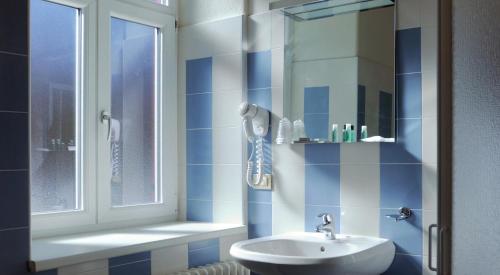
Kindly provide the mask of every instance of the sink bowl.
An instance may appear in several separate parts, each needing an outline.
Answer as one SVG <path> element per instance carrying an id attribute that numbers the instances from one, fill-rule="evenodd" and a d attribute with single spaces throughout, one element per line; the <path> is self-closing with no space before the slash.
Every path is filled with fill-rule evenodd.
<path id="1" fill-rule="evenodd" d="M 292 233 L 241 241 L 232 245 L 230 253 L 238 262 L 257 274 L 264 275 L 282 274 L 321 275 L 372 275 L 384 273 L 392 263 L 395 253 L 395 247 L 392 241 L 386 239 L 363 236 L 336 234 L 336 240 L 327 240 L 322 233 Z"/>

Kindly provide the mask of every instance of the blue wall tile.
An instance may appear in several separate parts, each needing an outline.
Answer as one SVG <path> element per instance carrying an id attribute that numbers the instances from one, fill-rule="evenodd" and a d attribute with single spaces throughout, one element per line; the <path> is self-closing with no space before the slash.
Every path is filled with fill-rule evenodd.
<path id="1" fill-rule="evenodd" d="M 26 112 L 30 109 L 28 107 L 29 101 L 29 84 L 27 70 L 28 72 L 28 57 L 23 56 L 0 53 L 0 110 L 5 111 L 19 111 Z"/>
<path id="2" fill-rule="evenodd" d="M 0 125 L 5 129 L 0 136 L 0 152 L 2 152 L 0 156 L 0 170 L 28 169 L 29 157 L 29 134 L 28 114 L 22 113 L 10 113 L 0 112 Z"/>
<path id="3" fill-rule="evenodd" d="M 325 140 L 329 139 L 329 119 L 328 114 L 304 114 L 304 119 L 305 129 L 307 137 L 315 139 L 321 139 Z"/>
<path id="4" fill-rule="evenodd" d="M 29 228 L 22 229 L 16 229 L 0 231 L 0 274 L 17 275 L 24 275 L 28 274 L 27 269 L 27 262 L 30 257 L 29 253 L 30 241 L 30 235 Z M 16 205 L 11 206 L 15 207 Z"/>
<path id="5" fill-rule="evenodd" d="M 188 246 L 188 264 L 189 268 L 197 267 L 217 262 L 220 260 L 219 249 L 219 239 L 210 239 L 212 240 L 207 240 L 189 243 Z"/>
<path id="6" fill-rule="evenodd" d="M 201 130 L 187 130 L 187 142 L 186 146 L 187 156 L 187 164 L 212 164 L 212 129 L 205 129 Z"/>
<path id="7" fill-rule="evenodd" d="M 366 87 L 362 85 L 358 85 L 357 109 L 357 127 L 356 125 L 357 139 L 360 140 L 361 138 L 361 130 L 362 126 L 366 125 L 366 110 L 365 112 L 366 106 Z"/>
<path id="8" fill-rule="evenodd" d="M 422 215 L 421 210 L 416 210 L 412 209 L 413 215 L 407 220 L 397 222 L 393 219 L 386 218 L 385 215 L 398 214 L 397 209 L 380 209 L 380 237 L 389 239 L 393 241 L 396 247 L 396 253 L 410 254 L 415 255 L 422 255 Z"/>
<path id="9" fill-rule="evenodd" d="M 186 61 L 186 93 L 189 94 L 207 92 L 212 92 L 212 57 L 196 59 Z"/>
<path id="10" fill-rule="evenodd" d="M 381 163 L 422 163 L 422 119 L 402 119 L 396 121 L 397 125 L 397 143 L 380 143 L 380 157 Z"/>
<path id="11" fill-rule="evenodd" d="M 149 260 L 145 260 L 147 261 L 143 261 L 119 266 L 111 267 L 109 269 L 109 275 L 150 275 L 151 273 L 151 261 Z"/>
<path id="12" fill-rule="evenodd" d="M 250 239 L 259 237 L 270 236 L 272 233 L 272 205 L 269 203 L 251 203 L 251 201 L 248 205 L 248 236 Z"/>
<path id="13" fill-rule="evenodd" d="M 261 52 L 247 53 L 247 75 L 248 89 L 254 89 L 267 88 L 271 87 L 271 51 L 263 51 Z"/>
<path id="14" fill-rule="evenodd" d="M 186 125 L 187 129 L 208 128 L 212 128 L 212 93 L 204 93 L 202 94 L 194 94 L 186 96 Z"/>
<path id="15" fill-rule="evenodd" d="M 396 70 L 397 74 L 420 72 L 421 70 L 421 28 L 413 28 L 411 29 L 399 30 L 396 34 Z"/>
<path id="16" fill-rule="evenodd" d="M 54 269 L 50 270 L 38 272 L 34 273 L 37 275 L 58 275 L 58 273 L 57 269 Z"/>
<path id="17" fill-rule="evenodd" d="M 305 165 L 305 204 L 323 205 L 338 206 L 340 205 L 340 165 Z"/>
<path id="18" fill-rule="evenodd" d="M 187 202 L 187 219 L 188 221 L 211 222 L 213 221 L 213 204 L 211 200 L 205 201 L 207 200 L 194 200 L 188 199 Z"/>
<path id="19" fill-rule="evenodd" d="M 204 200 L 212 200 L 212 180 L 213 182 L 212 173 L 212 165 L 187 165 L 187 199 Z"/>
<path id="20" fill-rule="evenodd" d="M 422 209 L 422 164 L 382 164 L 380 168 L 380 208 L 398 208 L 404 206 L 413 209 Z"/>
<path id="21" fill-rule="evenodd" d="M 271 203 L 272 198 L 272 194 L 271 191 L 267 190 L 261 190 L 249 188 L 248 191 L 248 202 L 259 202 L 263 203 L 264 202 Z"/>
<path id="22" fill-rule="evenodd" d="M 248 102 L 251 103 L 256 104 L 268 110 L 272 110 L 272 95 L 271 88 L 262 88 L 264 89 L 249 90 L 248 93 Z"/>
<path id="23" fill-rule="evenodd" d="M 392 136 L 392 131 L 393 109 L 393 98 L 392 94 L 380 90 L 379 95 L 379 127 L 378 131 L 380 136 L 387 137 Z"/>
<path id="24" fill-rule="evenodd" d="M 329 87 L 328 86 L 324 87 L 306 87 L 304 90 L 304 113 L 329 113 Z"/>
<path id="25" fill-rule="evenodd" d="M 0 10 L 0 51 L 4 51 L 23 54 L 28 54 L 28 1 L 24 0 L 10 0 L 6 1 L 2 1 L 2 7 Z"/>
<path id="26" fill-rule="evenodd" d="M 317 217 L 319 214 L 326 213 L 331 213 L 334 217 L 336 234 L 340 232 L 340 207 L 336 206 L 309 205 L 305 205 L 305 226 L 304 230 L 307 232 L 314 232 L 317 225 L 321 224 L 321 219 Z"/>
<path id="27" fill-rule="evenodd" d="M 305 144 L 305 164 L 340 164 L 340 144 Z"/>
<path id="28" fill-rule="evenodd" d="M 29 226 L 30 213 L 29 204 L 30 206 L 29 187 L 29 175 L 28 171 L 0 171 L 0 194 L 2 194 L 2 198 L 0 200 L 0 212 L 2 213 L 2 217 L 0 220 L 0 230 L 19 227 L 25 227 Z"/>
<path id="29" fill-rule="evenodd" d="M 393 262 L 390 268 L 382 275 L 422 275 L 422 256 L 416 256 L 396 254 Z"/>
<path id="30" fill-rule="evenodd" d="M 109 259 L 109 266 L 111 267 L 141 261 L 148 260 L 151 258 L 151 254 L 148 250 L 148 252 L 143 252 L 137 253 L 121 256 L 110 258 Z"/>
<path id="31" fill-rule="evenodd" d="M 398 101 L 397 110 L 397 119 L 408 118 L 421 118 L 422 114 L 422 82 L 420 73 L 414 73 L 416 74 L 402 75 L 397 76 L 397 97 Z"/>
<path id="32" fill-rule="evenodd" d="M 213 239 L 212 239 L 197 241 L 188 243 L 188 252 L 201 249 L 206 248 L 212 247 L 219 246 L 219 239 L 217 238 Z"/>

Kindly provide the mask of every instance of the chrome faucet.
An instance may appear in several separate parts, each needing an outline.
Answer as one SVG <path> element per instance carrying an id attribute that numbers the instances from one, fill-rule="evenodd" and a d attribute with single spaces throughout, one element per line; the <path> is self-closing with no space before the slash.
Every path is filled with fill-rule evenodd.
<path id="1" fill-rule="evenodd" d="M 322 219 L 322 223 L 316 226 L 316 227 L 315 231 L 324 233 L 326 239 L 332 240 L 336 240 L 335 233 L 335 228 L 332 215 L 327 213 L 322 213 L 317 216 L 317 217 Z"/>

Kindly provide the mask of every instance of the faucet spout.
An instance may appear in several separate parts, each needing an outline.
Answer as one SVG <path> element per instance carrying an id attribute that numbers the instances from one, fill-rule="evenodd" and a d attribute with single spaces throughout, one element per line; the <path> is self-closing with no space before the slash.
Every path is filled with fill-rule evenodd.
<path id="1" fill-rule="evenodd" d="M 333 221 L 332 215 L 327 213 L 323 213 L 317 216 L 322 219 L 322 223 L 316 226 L 316 230 L 314 231 L 324 233 L 325 238 L 330 240 L 334 240 L 336 239 L 335 234 L 335 227 Z"/>

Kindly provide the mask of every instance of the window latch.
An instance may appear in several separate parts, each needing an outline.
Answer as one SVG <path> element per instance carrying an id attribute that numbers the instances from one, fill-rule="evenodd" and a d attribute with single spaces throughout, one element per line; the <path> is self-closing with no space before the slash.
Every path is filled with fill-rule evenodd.
<path id="1" fill-rule="evenodd" d="M 109 142 L 111 138 L 111 114 L 107 111 L 102 111 L 101 113 L 100 120 L 102 124 L 107 123 L 107 141 Z"/>

